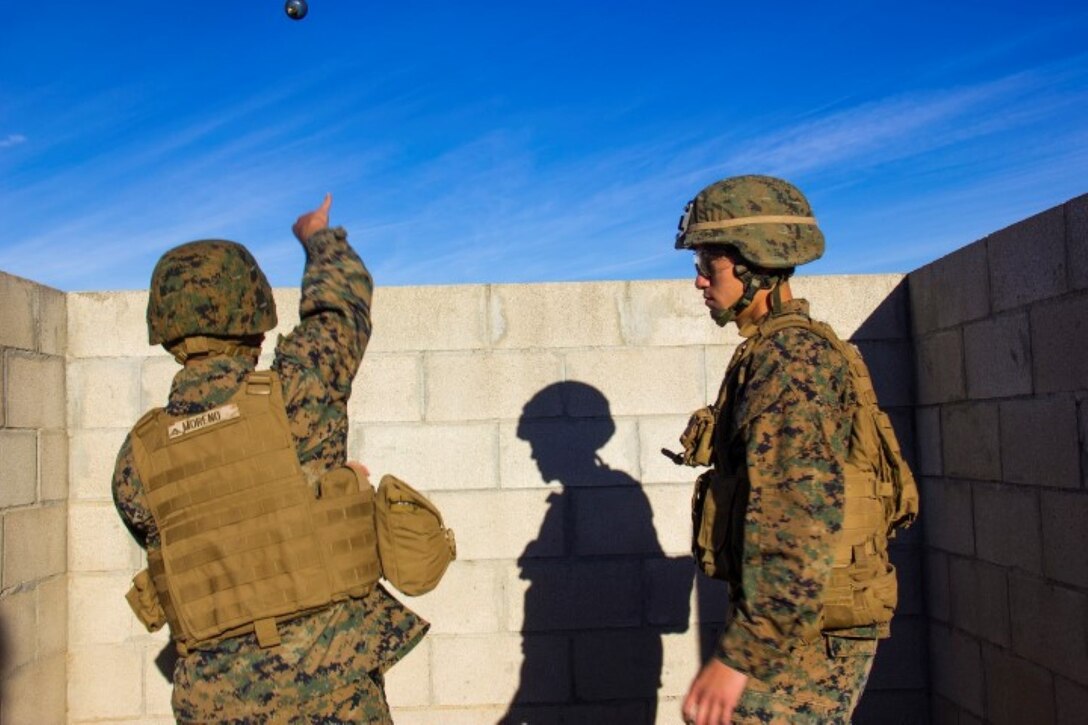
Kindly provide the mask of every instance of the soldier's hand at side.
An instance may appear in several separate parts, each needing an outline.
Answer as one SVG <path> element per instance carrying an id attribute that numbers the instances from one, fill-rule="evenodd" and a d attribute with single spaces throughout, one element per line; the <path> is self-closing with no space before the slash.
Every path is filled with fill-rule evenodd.
<path id="1" fill-rule="evenodd" d="M 702 669 L 691 685 L 682 706 L 682 713 L 685 722 L 697 725 L 728 725 L 732 720 L 733 712 L 747 684 L 748 676 L 712 658 Z"/>
<path id="2" fill-rule="evenodd" d="M 332 195 L 327 193 L 321 205 L 315 210 L 302 214 L 293 225 L 292 230 L 298 240 L 304 243 L 315 233 L 329 226 L 329 212 L 332 201 Z"/>

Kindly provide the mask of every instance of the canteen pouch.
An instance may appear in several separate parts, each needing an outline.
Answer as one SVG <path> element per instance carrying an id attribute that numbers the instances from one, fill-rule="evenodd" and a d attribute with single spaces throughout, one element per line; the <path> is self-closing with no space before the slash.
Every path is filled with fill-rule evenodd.
<path id="1" fill-rule="evenodd" d="M 692 501 L 692 554 L 699 569 L 712 578 L 729 580 L 731 547 L 736 547 L 739 552 L 740 541 L 731 543 L 728 538 L 731 531 L 736 535 L 743 535 L 743 520 L 739 525 L 731 519 L 744 514 L 743 507 L 738 507 L 735 501 L 738 485 L 737 477 L 724 477 L 714 469 L 700 474 L 695 483 Z"/>
<path id="2" fill-rule="evenodd" d="M 149 573 L 147 569 L 143 569 L 134 577 L 132 586 L 126 594 L 126 599 L 133 611 L 149 632 L 159 631 L 166 622 L 166 616 L 160 602 Z"/>
<path id="3" fill-rule="evenodd" d="M 397 590 L 409 596 L 422 595 L 434 589 L 444 574 L 450 562 L 456 558 L 456 545 L 453 531 L 445 527 L 440 513 L 431 501 L 406 483 L 390 475 L 384 475 L 379 483 L 376 499 L 376 520 L 379 556 L 381 560 L 383 575 Z"/>
<path id="4" fill-rule="evenodd" d="M 711 465 L 712 460 L 716 410 L 711 406 L 706 406 L 695 411 L 690 417 L 687 425 L 679 440 L 683 449 L 682 453 L 673 455 L 673 459 L 678 465 L 699 466 L 707 466 Z"/>

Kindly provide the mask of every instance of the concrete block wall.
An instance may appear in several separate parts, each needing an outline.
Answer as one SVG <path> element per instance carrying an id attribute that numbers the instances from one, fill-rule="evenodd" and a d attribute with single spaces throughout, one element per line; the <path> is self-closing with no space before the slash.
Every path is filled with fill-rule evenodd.
<path id="1" fill-rule="evenodd" d="M 923 495 L 926 594 L 930 624 L 931 675 L 935 723 L 1083 723 L 1088 717 L 1088 401 L 1088 196 L 1082 196 L 998 232 L 908 275 L 916 356 L 919 471 Z"/>
<path id="2" fill-rule="evenodd" d="M 437 592 L 406 602 L 434 624 L 427 639 L 388 675 L 388 694 L 398 724 L 514 722 L 646 722 L 676 722 L 680 698 L 700 665 L 700 651 L 724 613 L 722 591 L 693 576 L 688 551 L 691 470 L 674 467 L 658 450 L 673 446 L 691 411 L 712 399 L 737 338 L 713 325 L 690 281 L 377 288 L 373 338 L 352 396 L 350 452 L 378 474 L 392 472 L 430 493 L 458 535 L 459 555 Z M 142 564 L 141 554 L 113 511 L 109 485 L 113 459 L 126 431 L 144 410 L 164 400 L 176 365 L 164 353 L 146 346 L 143 293 L 84 293 L 68 295 L 68 419 L 71 437 L 68 722 L 169 722 L 169 686 L 162 670 L 166 638 L 145 633 L 122 601 L 132 575 Z M 858 342 L 873 364 L 878 393 L 895 417 L 908 450 L 913 447 L 911 354 L 907 302 L 901 276 L 798 277 L 794 291 L 811 299 L 815 313 Z M 904 593 L 894 638 L 883 647 L 859 718 L 865 722 L 907 722 L 926 709 L 926 638 L 918 538 L 906 537 L 896 545 Z M 297 320 L 298 291 L 275 290 L 284 331 Z"/>
<path id="3" fill-rule="evenodd" d="M 64 293 L 0 272 L 0 723 L 64 723 L 67 637 L 67 542 L 68 450 L 65 398 L 66 302 Z"/>

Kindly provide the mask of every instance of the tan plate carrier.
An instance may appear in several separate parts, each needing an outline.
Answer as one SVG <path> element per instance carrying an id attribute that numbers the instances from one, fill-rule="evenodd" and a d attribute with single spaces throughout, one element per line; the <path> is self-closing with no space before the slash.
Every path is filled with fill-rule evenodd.
<path id="1" fill-rule="evenodd" d="M 138 576 L 128 600 L 148 627 L 167 621 L 181 653 L 230 637 L 254 631 L 262 648 L 279 644 L 278 623 L 345 598 L 364 596 L 380 577 L 374 519 L 374 491 L 368 482 L 362 487 L 351 469 L 338 467 L 323 478 L 316 498 L 300 467 L 286 415 L 280 381 L 272 371 L 252 372 L 228 403 L 197 415 L 179 418 L 156 408 L 136 424 L 132 438 L 135 460 L 160 537 L 161 548 L 148 550 L 148 576 Z M 162 608 L 161 616 L 146 610 L 155 608 L 149 583 Z"/>
<path id="2" fill-rule="evenodd" d="M 887 414 L 880 410 L 870 374 L 859 352 L 853 345 L 843 342 L 829 326 L 798 313 L 771 317 L 760 325 L 756 336 L 739 349 L 728 369 L 735 370 L 762 339 L 790 326 L 806 329 L 826 340 L 847 361 L 858 400 L 854 413 L 849 452 L 844 463 L 844 510 L 842 528 L 835 545 L 831 573 L 823 594 L 823 632 L 888 623 L 893 615 L 897 599 L 896 575 L 888 556 L 888 542 L 897 528 L 910 525 L 918 514 L 919 498 L 915 481 L 903 457 Z M 730 560 L 740 562 L 740 551 L 728 551 L 742 545 L 736 527 L 744 527 L 744 511 L 738 505 L 736 477 L 723 476 L 715 469 L 698 477 L 693 498 L 693 556 L 707 575 L 728 580 Z M 714 406 L 705 407 L 693 414 L 681 439 L 685 453 L 670 455 L 676 462 L 694 466 L 711 465 L 715 423 L 725 404 L 729 381 L 725 381 Z"/>

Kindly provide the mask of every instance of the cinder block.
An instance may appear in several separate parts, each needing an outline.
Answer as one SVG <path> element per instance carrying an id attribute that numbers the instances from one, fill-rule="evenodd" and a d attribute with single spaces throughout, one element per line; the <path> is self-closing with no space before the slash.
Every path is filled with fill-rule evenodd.
<path id="1" fill-rule="evenodd" d="M 32 504 L 37 496 L 38 467 L 37 462 L 37 433 L 29 430 L 0 430 L 0 469 L 3 473 L 0 483 L 0 508 Z"/>
<path id="2" fill-rule="evenodd" d="M 273 296 L 276 303 L 277 317 L 277 326 L 265 334 L 265 341 L 264 350 L 268 353 L 281 335 L 289 335 L 299 322 L 299 308 L 301 297 L 300 285 L 273 288 Z"/>
<path id="3" fill-rule="evenodd" d="M 737 337 L 736 343 L 729 345 L 707 346 L 703 348 L 704 355 L 705 391 L 704 397 L 695 407 L 716 403 L 728 365 L 734 354 L 741 338 Z"/>
<path id="4" fill-rule="evenodd" d="M 0 272 L 0 346 L 30 351 L 35 349 L 35 331 L 34 304 L 37 285 L 22 278 Z"/>
<path id="5" fill-rule="evenodd" d="M 164 719 L 164 725 L 168 723 L 175 723 L 171 701 L 173 688 L 172 683 L 172 671 L 165 673 L 161 669 L 163 650 L 161 646 L 153 645 L 144 648 L 142 652 L 144 667 L 144 706 L 145 717 L 149 719 L 155 717 Z M 174 649 L 174 644 L 168 644 L 170 651 Z"/>
<path id="6" fill-rule="evenodd" d="M 926 614 L 923 585 L 924 581 L 923 568 L 923 548 L 918 546 L 892 546 L 890 553 L 891 562 L 896 570 L 898 587 L 898 603 L 896 609 L 896 617 L 908 617 L 914 615 L 922 615 Z"/>
<path id="7" fill-rule="evenodd" d="M 691 495 L 693 483 L 677 485 L 644 485 L 643 489 L 650 502 L 653 513 L 653 524 L 661 549 L 670 556 L 691 554 Z"/>
<path id="8" fill-rule="evenodd" d="M 594 283 L 564 283 L 495 285 L 490 288 L 489 309 L 491 346 L 501 349 L 526 349 L 618 346 L 623 344 L 620 328 L 621 309 L 625 302 L 626 284 L 622 282 L 598 282 Z"/>
<path id="9" fill-rule="evenodd" d="M 1024 220 L 991 235 L 987 242 L 991 281 L 991 304 L 995 311 L 1010 309 L 1026 304 L 1060 295 L 1067 291 L 1065 243 L 1065 220 L 1063 207 L 1058 206 Z"/>
<path id="10" fill-rule="evenodd" d="M 154 353 L 162 348 L 152 348 L 148 343 L 146 312 L 148 296 L 146 291 L 132 292 L 94 292 L 72 293 L 67 296 L 67 332 L 68 354 L 76 359 L 94 357 L 142 357 Z M 103 334 L 103 330 L 109 330 L 109 334 Z"/>
<path id="11" fill-rule="evenodd" d="M 912 329 L 914 337 L 918 337 L 962 323 L 987 317 L 990 313 L 990 299 L 989 274 L 985 240 L 979 240 L 908 274 Z"/>
<path id="12" fill-rule="evenodd" d="M 1032 390 L 1030 335 L 1027 316 L 1024 312 L 980 321 L 964 326 L 964 350 L 968 398 L 973 399 L 1007 397 L 1030 394 Z"/>
<path id="13" fill-rule="evenodd" d="M 400 597 L 407 606 L 431 623 L 430 635 L 493 633 L 500 631 L 504 625 L 502 613 L 505 569 L 500 562 L 454 561 L 449 566 L 439 586 L 430 593 L 417 597 Z"/>
<path id="14" fill-rule="evenodd" d="M 863 694 L 851 720 L 854 725 L 914 725 L 930 722 L 930 705 L 925 691 L 900 691 L 878 690 L 868 687 Z"/>
<path id="15" fill-rule="evenodd" d="M 970 403 L 945 406 L 941 409 L 942 457 L 946 475 L 988 481 L 1001 480 L 1001 463 L 1002 459 L 999 440 L 999 408 L 997 403 Z"/>
<path id="16" fill-rule="evenodd" d="M 498 487 L 497 426 L 491 422 L 465 425 L 447 424 L 424 425 L 412 424 L 371 424 L 356 427 L 362 444 L 351 449 L 352 456 L 366 464 L 372 473 L 372 481 L 376 486 L 383 473 L 390 473 L 424 491 L 494 489 Z"/>
<path id="17" fill-rule="evenodd" d="M 1080 452 L 1078 443 L 1076 402 L 1071 394 L 1002 402 L 1000 406 L 1001 456 L 1003 481 L 1030 484 L 1049 487 L 1078 488 L 1080 484 Z"/>
<path id="18" fill-rule="evenodd" d="M 963 360 L 963 347 L 961 331 L 957 328 L 915 339 L 915 366 L 917 405 L 929 405 L 960 401 L 966 397 L 966 387 Z"/>
<path id="19" fill-rule="evenodd" d="M 1056 725 L 1082 725 L 1085 713 L 1088 712 L 1088 688 L 1073 683 L 1059 677 L 1055 679 L 1056 699 Z"/>
<path id="20" fill-rule="evenodd" d="M 940 407 L 931 406 L 914 408 L 918 459 L 917 474 L 924 476 L 939 476 L 943 474 L 942 444 L 941 429 L 940 425 L 941 411 Z"/>
<path id="21" fill-rule="evenodd" d="M 74 648 L 69 654 L 68 683 L 68 715 L 71 720 L 114 719 L 137 718 L 142 715 L 144 681 L 142 657 L 138 651 L 127 645 L 101 645 L 101 646 Z"/>
<path id="22" fill-rule="evenodd" d="M 909 341 L 863 341 L 859 346 L 869 371 L 881 408 L 904 407 L 913 404 L 913 380 L 914 374 L 911 345 Z"/>
<path id="23" fill-rule="evenodd" d="M 1088 595 L 1058 586 L 1054 586 L 1035 578 L 1014 573 L 1009 575 L 1013 650 L 1017 654 L 1081 685 L 1088 685 L 1088 633 L 1084 624 L 1088 619 Z"/>
<path id="24" fill-rule="evenodd" d="M 489 347 L 487 300 L 489 287 L 481 285 L 452 285 L 448 286 L 376 287 L 373 301 L 373 333 L 369 346 L 370 352 L 411 352 L 441 350 L 472 350 Z"/>
<path id="25" fill-rule="evenodd" d="M 668 698 L 682 698 L 702 666 L 697 635 L 690 631 L 662 635 L 663 662 L 661 670 L 661 687 L 659 691 L 659 701 Z M 664 718 L 664 722 L 675 723 L 679 717 L 680 705 L 676 704 L 675 709 L 670 712 L 665 702 L 660 702 L 658 710 L 658 721 L 661 722 L 664 714 L 672 715 Z"/>
<path id="26" fill-rule="evenodd" d="M 92 501 L 112 501 L 112 479 L 117 455 L 128 432 L 127 429 L 95 429 L 93 430 L 77 430 L 72 433 L 69 446 L 71 471 L 71 496 L 73 500 Z"/>
<path id="27" fill-rule="evenodd" d="M 1044 669 L 1002 650 L 988 646 L 983 648 L 983 662 L 986 684 L 986 720 L 996 725 L 1019 725 L 1030 722 L 1050 723 L 1056 720 L 1053 676 Z"/>
<path id="28" fill-rule="evenodd" d="M 951 593 L 951 585 L 949 571 L 951 557 L 944 553 L 936 550 L 927 550 L 925 554 L 925 575 L 926 611 L 931 618 L 942 623 L 950 623 L 952 616 Z"/>
<path id="29" fill-rule="evenodd" d="M 1042 572 L 1042 545 L 1038 493 L 1034 491 L 998 485 L 977 484 L 974 489 L 974 517 L 978 558 L 1000 565 L 1017 567 L 1032 572 Z"/>
<path id="30" fill-rule="evenodd" d="M 348 403 L 348 413 L 350 421 L 371 422 L 409 422 L 420 421 L 422 414 L 422 356 L 414 354 L 377 354 L 365 356 L 360 369 L 353 383 L 351 396 Z"/>
<path id="31" fill-rule="evenodd" d="M 569 500 L 568 509 L 574 520 L 573 534 L 574 556 L 586 556 L 608 554 L 661 554 L 662 550 L 654 526 L 654 514 L 646 495 L 639 483 L 627 476 L 614 476 L 614 487 L 602 481 L 606 486 L 570 490 L 565 493 Z"/>
<path id="32" fill-rule="evenodd" d="M 136 358 L 126 359 L 92 359 L 71 361 L 68 372 L 70 427 L 75 428 L 114 428 L 133 424 L 143 412 L 140 405 L 140 360 Z"/>
<path id="33" fill-rule="evenodd" d="M 14 674 L 10 680 L 4 683 L 4 691 L 17 693 L 15 697 L 6 698 L 0 706 L 0 715 L 5 723 L 19 724 L 26 723 L 66 723 L 66 658 L 62 655 L 55 655 L 38 661 Z"/>
<path id="34" fill-rule="evenodd" d="M 661 453 L 662 447 L 678 454 L 682 449 L 678 440 L 687 425 L 689 414 L 677 415 L 642 417 L 638 418 L 638 427 L 641 479 L 644 484 L 671 483 L 690 485 L 702 470 L 682 465 L 678 465 Z"/>
<path id="35" fill-rule="evenodd" d="M 897 617 L 893 625 L 893 633 L 891 637 L 880 641 L 875 661 L 866 687 L 870 690 L 904 690 L 923 691 L 927 685 L 927 672 L 926 621 L 920 617 Z"/>
<path id="36" fill-rule="evenodd" d="M 1088 558 L 1084 554 L 1088 548 L 1088 496 L 1082 491 L 1072 493 L 1043 491 L 1041 495 L 1043 538 L 1044 571 L 1047 576 L 1057 581 L 1088 589 Z"/>
<path id="37" fill-rule="evenodd" d="M 1081 488 L 1088 488 L 1088 400 L 1078 401 L 1078 424 L 1080 447 Z"/>
<path id="38" fill-rule="evenodd" d="M 949 573 L 952 609 L 952 624 L 988 642 L 1004 646 L 1009 646 L 1011 635 L 1008 605 L 1008 588 L 1005 569 L 973 559 L 949 558 Z"/>
<path id="39" fill-rule="evenodd" d="M 567 641 L 563 636 L 535 635 L 523 639 L 520 635 L 471 635 L 435 638 L 432 642 L 432 679 L 436 705 L 499 705 L 510 703 L 516 694 L 524 702 L 568 702 L 571 690 L 571 676 Z M 523 658 L 527 661 L 525 668 L 521 668 Z"/>
<path id="40" fill-rule="evenodd" d="M 722 329 L 712 322 L 701 295 L 690 280 L 664 280 L 660 281 L 633 281 L 627 283 L 626 298 L 619 307 L 623 341 L 628 345 L 656 347 L 721 344 L 727 340 L 739 341 L 735 328 Z"/>
<path id="41" fill-rule="evenodd" d="M 112 504 L 100 503 L 74 503 L 70 509 L 69 522 L 68 566 L 71 573 L 132 571 L 143 566 L 142 552 L 124 525 L 118 513 Z"/>
<path id="42" fill-rule="evenodd" d="M 581 702 L 620 700 L 652 701 L 656 699 L 663 658 L 661 636 L 657 631 L 642 629 L 598 631 L 573 637 L 575 699 Z"/>
<path id="43" fill-rule="evenodd" d="M 1078 290 L 1088 288 L 1088 194 L 1073 199 L 1065 204 L 1066 238 L 1066 246 L 1069 263 L 1069 276 L 1071 289 Z"/>
<path id="44" fill-rule="evenodd" d="M 929 630 L 929 645 L 930 681 L 934 692 L 946 698 L 959 707 L 981 717 L 984 711 L 984 681 L 980 645 L 977 641 L 940 625 L 930 625 Z"/>
<path id="45" fill-rule="evenodd" d="M 926 544 L 941 550 L 970 556 L 974 554 L 974 527 L 971 485 L 963 481 L 937 478 L 924 478 L 918 481 L 921 498 L 921 510 L 925 512 L 923 528 Z"/>
<path id="46" fill-rule="evenodd" d="M 12 672 L 33 662 L 37 655 L 37 613 L 36 609 L 37 593 L 34 589 L 12 593 L 0 598 L 0 631 L 3 635 L 5 644 L 3 660 L 0 664 L 0 671 L 6 679 Z"/>
<path id="47" fill-rule="evenodd" d="M 552 485 L 576 487 L 610 485 L 615 477 L 624 476 L 639 479 L 639 447 L 637 422 L 633 419 L 616 420 L 608 417 L 598 419 L 562 417 L 541 419 L 525 418 L 516 422 L 504 420 L 499 427 L 500 485 L 504 488 L 529 488 Z"/>
<path id="48" fill-rule="evenodd" d="M 137 409 L 142 413 L 153 408 L 166 405 L 174 376 L 183 368 L 168 354 L 149 356 L 140 360 L 139 375 L 139 401 Z M 118 420 L 118 424 L 130 426 L 136 423 L 136 418 L 131 421 Z M 268 369 L 270 362 L 260 367 Z"/>
<path id="49" fill-rule="evenodd" d="M 520 417 L 524 405 L 542 389 L 562 379 L 562 359 L 551 352 L 511 352 L 481 353 L 433 353 L 425 357 L 425 419 L 432 422 L 513 419 Z"/>
<path id="50" fill-rule="evenodd" d="M 38 302 L 38 341 L 36 349 L 45 354 L 63 356 L 67 354 L 67 309 L 65 293 L 55 289 L 43 286 L 39 286 L 37 290 Z"/>
<path id="51" fill-rule="evenodd" d="M 3 577 L 3 588 L 18 586 L 60 574 L 65 571 L 66 527 L 66 505 L 59 504 L 5 512 L 4 516 Z"/>
<path id="52" fill-rule="evenodd" d="M 391 714 L 396 725 L 478 725 L 482 723 L 495 723 L 508 714 L 506 707 L 490 706 L 439 708 L 435 707 L 421 708 L 400 707 L 395 705 L 390 696 Z M 527 721 L 537 725 L 537 719 Z"/>
<path id="53" fill-rule="evenodd" d="M 581 559 L 526 558 L 519 560 L 517 573 L 511 571 L 507 587 L 508 630 L 529 633 L 555 632 L 613 627 L 636 627 L 642 622 L 643 602 L 642 562 L 635 558 L 587 558 Z"/>
<path id="54" fill-rule="evenodd" d="M 43 502 L 65 500 L 68 496 L 68 437 L 66 431 L 41 431 L 38 436 L 40 453 L 39 488 L 39 494 Z"/>
<path id="55" fill-rule="evenodd" d="M 402 708 L 423 707 L 428 706 L 432 700 L 432 683 L 430 641 L 435 632 L 434 625 L 438 623 L 433 621 L 430 635 L 419 643 L 412 651 L 385 674 L 385 694 L 393 716 L 398 725 L 403 721 L 400 715 Z M 447 585 L 443 580 L 442 588 Z"/>
<path id="56" fill-rule="evenodd" d="M 63 358 L 24 353 L 14 353 L 9 351 L 6 360 L 6 384 L 4 389 L 6 396 L 6 426 L 16 428 L 61 429 L 65 427 L 65 362 Z"/>
<path id="57" fill-rule="evenodd" d="M 56 656 L 64 656 L 68 648 L 68 584 L 66 576 L 60 575 L 39 583 L 37 590 L 37 651 L 39 659 Z"/>
<path id="58" fill-rule="evenodd" d="M 697 609 L 693 604 L 695 595 L 695 566 L 693 558 L 689 555 L 647 558 L 642 561 L 642 575 L 646 584 L 644 588 L 647 599 L 645 607 L 645 623 L 666 632 L 687 632 L 691 622 L 698 620 Z"/>
<path id="59" fill-rule="evenodd" d="M 85 574 L 75 573 L 69 576 L 69 615 L 67 623 L 71 648 L 79 648 L 90 645 L 120 644 L 128 641 L 134 633 L 144 634 L 144 628 L 137 619 L 124 597 L 131 585 L 134 573 L 128 571 L 118 572 Z"/>
<path id="60" fill-rule="evenodd" d="M 909 298 L 904 274 L 868 274 L 864 275 L 808 275 L 791 278 L 791 287 L 795 296 L 809 300 L 812 317 L 828 323 L 845 340 L 863 341 L 904 339 L 910 336 L 908 321 Z"/>
<path id="61" fill-rule="evenodd" d="M 516 559 L 531 545 L 528 556 L 559 556 L 564 554 L 564 542 L 562 538 L 564 516 L 562 498 L 552 496 L 548 490 L 523 490 L 454 492 L 434 491 L 429 496 L 442 512 L 446 524 L 456 531 L 459 561 Z M 549 521 L 542 525 L 547 515 Z"/>
<path id="62" fill-rule="evenodd" d="M 568 379 L 579 380 L 597 388 L 610 402 L 612 415 L 651 415 L 688 413 L 704 403 L 703 356 L 699 348 L 655 348 L 651 349 L 623 349 L 592 351 L 574 351 L 566 355 L 566 371 Z"/>
<path id="63" fill-rule="evenodd" d="M 1088 293 L 1080 293 L 1053 302 L 1041 303 L 1030 308 L 1030 323 L 1032 335 L 1032 357 L 1036 395 L 1054 392 L 1083 390 L 1088 388 L 1088 357 L 1082 353 L 1083 341 L 1088 338 Z"/>

